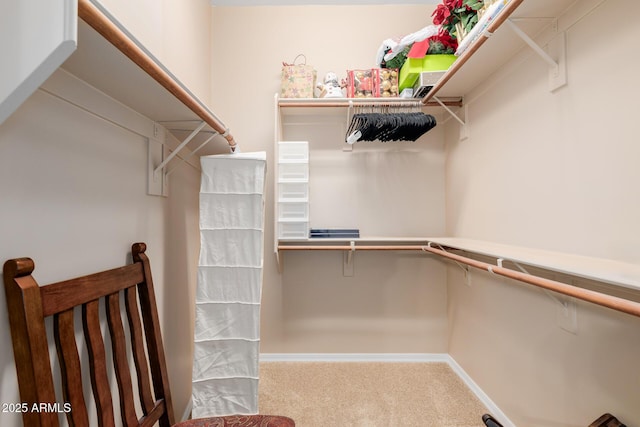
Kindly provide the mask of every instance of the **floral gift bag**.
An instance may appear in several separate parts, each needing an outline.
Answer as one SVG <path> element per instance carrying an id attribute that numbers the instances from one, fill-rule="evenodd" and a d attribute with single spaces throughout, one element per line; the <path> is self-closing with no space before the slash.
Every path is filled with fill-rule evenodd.
<path id="1" fill-rule="evenodd" d="M 281 98 L 313 98 L 315 84 L 317 73 L 313 66 L 306 64 L 306 57 L 300 53 L 290 65 L 283 61 L 281 83 Z M 304 62 L 297 64 L 296 63 L 300 57 Z"/>

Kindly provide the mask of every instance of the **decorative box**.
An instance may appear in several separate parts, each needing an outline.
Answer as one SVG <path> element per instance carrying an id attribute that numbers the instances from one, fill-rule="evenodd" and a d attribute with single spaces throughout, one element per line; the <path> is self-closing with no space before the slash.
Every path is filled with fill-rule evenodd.
<path id="1" fill-rule="evenodd" d="M 377 97 L 379 93 L 379 78 L 378 69 L 373 69 L 351 70 L 347 70 L 347 96 L 350 98 L 362 98 Z"/>
<path id="2" fill-rule="evenodd" d="M 397 69 L 390 69 L 371 68 L 371 69 L 347 70 L 347 96 L 351 98 L 388 97 L 398 97 L 398 76 L 399 74 Z"/>
<path id="3" fill-rule="evenodd" d="M 379 97 L 399 97 L 399 73 L 398 69 L 393 69 L 380 69 L 379 74 L 380 78 L 379 91 Z"/>

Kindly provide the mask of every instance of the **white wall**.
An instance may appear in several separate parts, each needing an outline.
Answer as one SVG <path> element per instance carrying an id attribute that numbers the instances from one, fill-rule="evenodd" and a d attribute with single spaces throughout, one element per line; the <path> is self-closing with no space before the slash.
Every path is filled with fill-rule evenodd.
<path id="1" fill-rule="evenodd" d="M 211 99 L 211 28 L 210 13 L 211 7 L 206 0 L 161 0 L 142 0 L 133 2 L 125 0 L 99 0 L 110 13 L 164 65 L 202 101 L 209 106 Z"/>
<path id="2" fill-rule="evenodd" d="M 273 170 L 268 170 L 265 262 L 262 313 L 261 352 L 446 352 L 446 295 L 443 266 L 423 256 L 392 253 L 356 253 L 354 277 L 342 277 L 342 253 L 283 253 L 284 271 L 278 274 L 273 251 Z M 429 24 L 432 6 L 376 6 L 326 6 L 213 7 L 213 107 L 229 124 L 244 151 L 267 150 L 270 162 L 273 157 L 274 125 L 274 94 L 279 91 L 282 62 L 292 62 L 300 52 L 317 70 L 320 81 L 328 71 L 335 71 L 340 78 L 345 78 L 347 69 L 374 67 L 376 51 L 384 39 L 411 33 Z M 305 115 L 300 121 L 312 124 L 304 129 L 290 120 L 284 132 L 287 140 L 311 139 L 311 224 L 318 227 L 359 226 L 363 235 L 425 236 L 444 234 L 444 162 L 441 130 L 435 130 L 418 143 L 384 147 L 380 149 L 357 146 L 353 153 L 342 153 L 346 110 L 338 119 Z M 359 208 L 348 212 L 356 204 Z"/>
<path id="3" fill-rule="evenodd" d="M 184 381 L 185 376 L 190 377 L 191 362 L 188 358 L 191 340 L 185 332 L 191 329 L 190 315 L 195 269 L 193 265 L 194 248 L 198 248 L 197 219 L 197 198 L 198 172 L 189 167 L 172 175 L 172 189 L 177 196 L 167 199 L 146 195 L 146 168 L 147 146 L 146 139 L 104 121 L 42 91 L 38 91 L 0 127 L 0 208 L 2 244 L 0 248 L 0 260 L 28 256 L 35 260 L 34 277 L 43 284 L 119 266 L 130 261 L 130 244 L 139 241 L 146 241 L 157 292 L 158 302 L 177 410 L 184 410 L 190 387 Z M 19 402 L 4 292 L 0 298 L 0 339 L 6 344 L 0 351 L 1 375 L 0 402 Z M 0 413 L 1 425 L 19 425 L 19 414 Z"/>
<path id="4" fill-rule="evenodd" d="M 547 89 L 547 69 L 544 61 L 526 51 L 469 97 L 469 139 L 459 142 L 457 125 L 451 121 L 447 128 L 447 230 L 450 235 L 618 260 L 636 264 L 640 262 L 640 251 L 638 247 L 640 198 L 636 183 L 640 181 L 640 147 L 636 138 L 635 103 L 640 94 L 635 77 L 639 62 L 636 43 L 640 33 L 632 18 L 640 11 L 639 3 L 628 0 L 608 0 L 582 19 L 571 14 L 560 20 L 561 27 L 568 27 L 568 85 L 551 94 Z M 637 363 L 640 352 L 640 319 L 588 304 L 578 303 L 578 334 L 571 334 L 556 326 L 556 304 L 541 291 L 474 271 L 470 288 L 464 285 L 458 267 L 449 268 L 450 353 L 518 426 L 585 426 L 608 410 L 630 425 L 640 420 L 640 368 Z M 639 299 L 638 292 L 627 296 Z"/>
<path id="5" fill-rule="evenodd" d="M 36 261 L 35 278 L 43 284 L 122 265 L 130 260 L 130 245 L 137 241 L 146 241 L 152 266 L 176 417 L 181 418 L 190 398 L 193 336 L 193 304 L 199 246 L 198 205 L 199 171 L 188 165 L 182 165 L 170 178 L 169 198 L 146 196 L 147 162 L 147 145 L 146 138 L 109 123 L 75 107 L 39 89 L 0 128 L 0 260 L 28 255 Z M 160 8 L 154 1 L 141 4 L 113 0 L 103 2 L 148 48 L 204 102 L 210 99 L 209 59 L 210 51 L 210 7 L 205 0 L 186 2 L 167 2 Z M 5 345 L 0 350 L 0 403 L 19 402 L 4 292 L 0 292 L 0 339 Z M 94 92 L 89 99 L 102 99 L 97 105 L 110 105 L 125 128 L 128 122 L 152 122 Z M 85 85 L 61 72 L 65 82 L 59 94 L 71 93 Z M 21 425 L 20 415 L 2 412 L 0 422 L 4 426 Z"/>
<path id="6" fill-rule="evenodd" d="M 459 269 L 411 256 L 357 253 L 355 278 L 342 278 L 340 254 L 286 254 L 284 275 L 277 274 L 269 243 L 273 237 L 271 209 L 267 209 L 261 352 L 449 352 L 518 426 L 584 426 L 608 410 L 630 424 L 640 418 L 639 320 L 587 304 L 578 304 L 579 333 L 572 335 L 556 327 L 554 302 L 538 291 L 473 272 L 471 287 L 464 286 Z M 629 0 L 609 0 L 568 31 L 569 85 L 552 94 L 546 90 L 546 67 L 538 58 L 525 53 L 469 99 L 469 140 L 457 142 L 457 124 L 450 120 L 446 130 L 446 173 L 441 151 L 442 126 L 419 152 L 442 171 L 439 180 L 424 183 L 424 192 L 446 194 L 446 234 L 634 262 L 640 261 L 636 240 L 640 201 L 633 185 L 640 177 L 633 113 L 638 91 L 634 76 L 639 60 L 632 55 L 639 30 L 632 20 L 640 6 Z M 146 148 L 145 139 L 104 122 L 39 91 L 0 127 L 0 259 L 29 255 L 36 260 L 35 278 L 45 283 L 123 264 L 132 241 L 146 240 L 155 278 L 176 412 L 180 416 L 190 394 L 193 291 L 198 248 L 197 215 L 198 172 L 187 166 L 172 176 L 170 199 L 145 196 Z M 244 151 L 264 150 L 273 155 L 273 94 L 279 90 L 280 64 L 303 52 L 320 73 L 371 66 L 380 40 L 415 30 L 429 22 L 430 9 L 420 6 L 203 8 L 204 0 L 194 0 L 182 10 L 169 1 L 160 8 L 117 0 L 104 0 L 105 5 L 206 103 L 228 123 Z M 6 346 L 0 349 L 0 403 L 18 400 L 12 351 Z M 436 235 L 445 233 L 444 221 L 436 215 L 415 233 Z M 0 342 L 10 342 L 7 316 L 0 313 Z M 1 413 L 1 425 L 20 425 L 18 415 Z M 267 208 L 273 203 L 272 184 L 267 185 Z M 425 213 L 416 211 L 409 224 L 418 224 Z M 6 312 L 4 294 L 0 295 L 0 312 Z M 212 36 L 202 43 L 202 33 Z"/>

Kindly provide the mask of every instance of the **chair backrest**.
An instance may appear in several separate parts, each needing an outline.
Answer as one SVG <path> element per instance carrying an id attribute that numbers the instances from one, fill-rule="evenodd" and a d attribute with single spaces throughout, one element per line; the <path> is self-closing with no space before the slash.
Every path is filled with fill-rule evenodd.
<path id="1" fill-rule="evenodd" d="M 58 412 L 65 412 L 70 426 L 88 426 L 92 424 L 85 400 L 82 377 L 90 376 L 99 427 L 115 426 L 114 403 L 110 385 L 108 360 L 112 360 L 118 387 L 120 414 L 124 426 L 170 426 L 174 420 L 165 361 L 149 261 L 144 242 L 132 245 L 133 264 L 118 268 L 40 287 L 32 276 L 34 262 L 28 258 L 9 260 L 4 265 L 4 278 L 21 402 L 28 410 L 23 413 L 24 426 L 58 426 Z M 53 319 L 53 332 L 62 382 L 62 399 L 56 397 L 45 320 L 50 315 Z M 74 319 L 75 314 L 81 314 L 87 357 L 80 357 L 75 336 Z M 112 349 L 106 349 L 100 321 L 99 307 L 104 304 Z M 129 361 L 130 356 L 134 361 L 138 393 L 134 391 Z M 89 367 L 81 368 L 81 359 L 89 361 Z M 141 414 L 137 413 L 136 406 L 141 409 Z M 121 307 L 121 297 L 126 303 Z"/>

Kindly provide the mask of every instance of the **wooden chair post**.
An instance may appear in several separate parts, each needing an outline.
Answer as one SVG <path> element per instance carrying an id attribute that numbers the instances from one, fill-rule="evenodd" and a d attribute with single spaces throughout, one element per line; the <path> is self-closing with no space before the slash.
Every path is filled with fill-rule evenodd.
<path id="1" fill-rule="evenodd" d="M 31 275 L 34 269 L 34 262 L 29 258 L 21 258 L 6 262 L 3 269 L 4 280 L 19 388 L 22 404 L 28 405 L 27 410 L 22 412 L 24 425 L 38 427 L 59 426 L 56 412 L 37 410 L 42 403 L 48 403 L 55 404 L 56 400 L 51 369 L 43 312 L 40 288 Z"/>
<path id="2" fill-rule="evenodd" d="M 144 282 L 138 286 L 138 289 L 147 345 L 149 352 L 149 360 L 156 399 L 164 399 L 165 405 L 165 416 L 160 421 L 161 427 L 168 427 L 174 424 L 174 415 L 164 351 L 159 321 L 149 259 L 145 253 L 146 249 L 146 244 L 142 243 L 136 243 L 132 245 L 132 251 L 133 261 L 142 263 L 143 269 Z"/>

